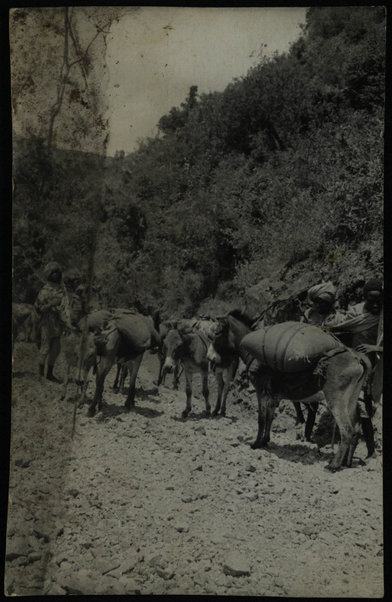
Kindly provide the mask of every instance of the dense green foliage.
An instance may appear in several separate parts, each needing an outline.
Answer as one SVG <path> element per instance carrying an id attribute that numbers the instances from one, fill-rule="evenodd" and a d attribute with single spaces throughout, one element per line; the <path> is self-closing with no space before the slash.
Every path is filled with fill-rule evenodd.
<path id="1" fill-rule="evenodd" d="M 95 270 L 105 304 L 130 304 L 137 300 L 146 305 L 159 305 L 166 315 L 177 311 L 191 315 L 207 297 L 239 299 L 243 291 L 264 278 L 282 278 L 291 268 L 295 274 L 301 261 L 318 281 L 321 275 L 349 283 L 381 271 L 383 218 L 383 152 L 385 53 L 385 20 L 383 7 L 309 8 L 302 34 L 287 53 L 263 61 L 220 93 L 199 94 L 193 85 L 185 102 L 160 118 L 157 137 L 143 141 L 137 151 L 129 156 L 106 159 L 57 152 L 49 158 L 34 140 L 19 146 L 15 165 L 14 239 L 15 249 L 15 291 L 18 298 L 35 282 L 43 262 L 51 256 L 69 266 L 75 263 L 86 266 L 90 238 L 99 225 Z M 43 186 L 42 173 L 47 175 Z"/>

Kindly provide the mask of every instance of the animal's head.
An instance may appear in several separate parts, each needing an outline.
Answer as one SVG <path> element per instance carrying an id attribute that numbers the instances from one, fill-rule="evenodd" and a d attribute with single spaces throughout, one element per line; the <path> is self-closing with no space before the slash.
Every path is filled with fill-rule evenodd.
<path id="1" fill-rule="evenodd" d="M 176 328 L 176 323 L 172 321 L 164 321 L 159 324 L 159 330 L 158 330 L 161 340 L 162 344 L 168 333 L 171 329 Z"/>
<path id="2" fill-rule="evenodd" d="M 215 344 L 223 341 L 227 338 L 229 330 L 229 320 L 227 316 L 223 316 L 217 318 L 210 326 L 208 335 L 210 340 Z"/>
<path id="3" fill-rule="evenodd" d="M 213 318 L 210 318 L 202 317 L 197 320 L 196 324 L 196 328 L 210 339 L 214 337 L 217 326 L 217 320 Z"/>
<path id="4" fill-rule="evenodd" d="M 207 358 L 208 360 L 213 366 L 218 365 L 222 363 L 222 359 L 220 355 L 217 351 L 213 343 L 211 341 L 208 346 L 207 353 Z"/>
<path id="5" fill-rule="evenodd" d="M 174 328 L 169 330 L 165 338 L 164 339 L 163 344 L 165 359 L 164 365 L 163 367 L 165 372 L 171 372 L 174 368 L 179 358 L 180 358 L 181 352 L 184 347 L 184 338 L 180 331 L 176 328 Z"/>
<path id="6" fill-rule="evenodd" d="M 214 365 L 219 365 L 222 361 L 222 357 L 220 351 L 226 345 L 228 345 L 229 322 L 227 317 L 218 317 L 210 324 L 208 334 L 209 341 L 210 341 L 207 352 L 207 359 Z"/>

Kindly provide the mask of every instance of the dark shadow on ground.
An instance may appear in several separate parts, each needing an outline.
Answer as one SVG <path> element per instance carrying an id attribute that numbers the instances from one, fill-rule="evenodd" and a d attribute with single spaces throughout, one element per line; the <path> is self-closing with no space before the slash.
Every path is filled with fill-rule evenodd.
<path id="1" fill-rule="evenodd" d="M 143 399 L 141 400 L 147 399 L 155 403 L 160 403 L 161 401 L 159 396 L 159 392 L 158 387 L 152 387 L 154 388 L 146 389 L 140 388 L 136 388 L 135 393 L 135 399 Z M 128 396 L 129 388 L 125 387 L 123 391 L 116 390 L 112 389 L 114 393 L 124 397 Z"/>
<path id="2" fill-rule="evenodd" d="M 152 387 L 154 388 L 146 389 L 140 388 L 136 388 L 135 398 L 138 399 L 148 399 L 153 402 L 156 403 L 160 403 L 161 401 L 160 397 L 159 396 L 159 392 L 158 387 Z"/>
<path id="3" fill-rule="evenodd" d="M 279 445 L 272 442 L 268 444 L 268 447 L 264 448 L 266 451 L 280 458 L 296 463 L 300 463 L 306 465 L 322 462 L 330 462 L 333 458 L 338 448 L 338 443 L 335 443 L 334 449 L 330 448 L 329 449 L 311 448 L 306 446 L 306 444 L 291 444 Z M 355 468 L 366 464 L 362 459 L 354 455 L 351 468 Z M 348 467 L 342 467 L 343 469 Z"/>
<path id="4" fill-rule="evenodd" d="M 35 372 L 26 370 L 27 371 L 16 371 L 12 373 L 12 378 L 20 378 L 33 375 L 37 374 Z"/>
<path id="5" fill-rule="evenodd" d="M 129 409 L 126 408 L 125 405 L 108 404 L 103 401 L 101 413 L 97 413 L 98 420 L 106 420 L 107 418 L 111 418 L 126 414 L 135 413 L 143 416 L 149 418 L 154 418 L 162 415 L 164 413 L 157 410 L 136 405 Z"/>
<path id="6" fill-rule="evenodd" d="M 267 447 L 259 448 L 265 450 L 266 453 L 273 454 L 279 458 L 287 460 L 294 463 L 300 463 L 306 465 L 317 463 L 325 461 L 330 461 L 333 457 L 335 455 L 333 451 L 322 451 L 316 448 L 311 448 L 305 445 L 295 444 L 291 444 L 279 445 L 270 441 Z M 247 438 L 243 441 L 251 446 L 254 442 L 254 438 Z"/>
<path id="7" fill-rule="evenodd" d="M 177 388 L 170 384 L 161 383 L 159 386 L 160 387 L 164 387 L 162 388 L 170 390 L 172 391 L 181 392 L 180 388 L 178 386 Z M 158 388 L 158 385 L 157 386 Z"/>
<path id="8" fill-rule="evenodd" d="M 212 417 L 213 420 L 227 419 L 231 421 L 233 423 L 238 422 L 238 417 L 236 416 L 231 416 L 226 414 L 225 416 L 224 416 L 220 414 L 217 415 Z"/>
<path id="9" fill-rule="evenodd" d="M 149 418 L 153 418 L 158 417 L 164 414 L 164 412 L 155 410 L 155 409 L 138 406 L 137 405 L 130 411 L 132 412 L 143 416 Z"/>
<path id="10" fill-rule="evenodd" d="M 98 418 L 103 420 L 110 417 L 115 417 L 120 415 L 130 413 L 126 409 L 124 405 L 108 404 L 105 402 L 103 402 L 101 411 L 96 413 Z"/>
<path id="11" fill-rule="evenodd" d="M 203 420 L 210 420 L 214 418 L 210 415 L 206 415 L 205 411 L 198 413 L 190 412 L 186 418 L 183 418 L 182 415 L 178 416 L 171 416 L 172 420 L 174 420 L 178 422 L 189 422 Z"/>

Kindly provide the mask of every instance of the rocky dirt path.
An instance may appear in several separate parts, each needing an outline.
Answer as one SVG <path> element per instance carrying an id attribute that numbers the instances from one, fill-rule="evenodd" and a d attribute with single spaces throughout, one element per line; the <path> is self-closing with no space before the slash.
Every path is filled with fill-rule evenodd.
<path id="1" fill-rule="evenodd" d="M 358 445 L 353 468 L 332 474 L 324 469 L 332 450 L 297 441 L 291 404 L 284 402 L 277 412 L 270 450 L 250 450 L 250 444 L 256 436 L 256 401 L 251 391 L 233 391 L 228 400 L 228 418 L 203 418 L 204 407 L 198 376 L 192 415 L 185 421 L 180 419 L 185 397 L 183 381 L 178 392 L 167 386 L 155 387 L 158 365 L 156 356 L 146 354 L 139 373 L 136 411 L 125 413 L 122 396 L 111 391 L 114 373 L 110 374 L 105 385 L 105 407 L 95 418 L 86 418 L 87 406 L 76 409 L 76 431 L 72 439 L 73 402 L 60 400 L 61 386 L 38 380 L 33 345 L 21 342 L 15 348 L 12 412 L 12 444 L 9 513 L 7 535 L 5 592 L 10 595 L 75 594 L 196 594 L 328 597 L 378 597 L 383 595 L 382 480 L 381 454 L 363 465 L 358 461 L 367 454 L 363 442 Z M 211 376 L 212 400 L 215 387 Z M 58 375 L 63 368 L 59 361 Z"/>

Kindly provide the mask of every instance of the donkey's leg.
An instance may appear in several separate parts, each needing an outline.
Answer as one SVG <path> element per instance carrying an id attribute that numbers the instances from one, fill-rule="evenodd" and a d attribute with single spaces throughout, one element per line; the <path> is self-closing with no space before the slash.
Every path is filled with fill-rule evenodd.
<path id="1" fill-rule="evenodd" d="M 307 412 L 307 417 L 305 429 L 305 438 L 308 443 L 311 439 L 311 436 L 315 421 L 319 404 L 318 402 L 313 402 L 309 404 Z"/>
<path id="2" fill-rule="evenodd" d="M 360 409 L 357 400 L 361 390 L 362 386 L 362 381 L 356 389 L 355 389 L 348 402 L 347 411 L 348 420 L 352 427 L 353 433 L 347 454 L 347 455 L 343 460 L 343 466 L 351 467 L 353 456 L 359 439 L 360 433 Z"/>
<path id="3" fill-rule="evenodd" d="M 263 386 L 256 375 L 252 378 L 256 391 L 258 403 L 258 433 L 255 441 L 251 447 L 253 449 L 257 449 L 266 446 L 265 428 L 266 424 L 267 410 L 268 398 Z"/>
<path id="4" fill-rule="evenodd" d="M 205 401 L 206 410 L 205 411 L 206 416 L 210 416 L 211 414 L 211 407 L 209 401 L 209 397 L 208 376 L 208 367 L 204 370 L 202 370 L 202 390 Z"/>
<path id="5" fill-rule="evenodd" d="M 354 429 L 348 449 L 342 463 L 343 466 L 351 467 L 354 453 L 359 439 L 359 433 L 360 435 L 358 428 L 353 427 L 355 428 Z"/>
<path id="6" fill-rule="evenodd" d="M 182 413 L 182 418 L 186 418 L 191 410 L 192 387 L 193 372 L 191 367 L 187 364 L 184 364 L 185 375 L 186 383 L 186 407 Z"/>
<path id="7" fill-rule="evenodd" d="M 217 382 L 218 388 L 218 392 L 216 404 L 214 409 L 212 415 L 215 416 L 218 414 L 221 407 L 222 392 L 224 387 L 224 384 L 223 375 L 222 371 L 217 368 L 216 367 L 215 373 L 215 377 Z"/>
<path id="8" fill-rule="evenodd" d="M 221 415 L 226 416 L 226 402 L 231 382 L 233 381 L 238 367 L 239 359 L 240 358 L 236 358 L 230 365 L 227 371 L 226 379 L 223 391 L 222 406 L 221 411 Z"/>
<path id="9" fill-rule="evenodd" d="M 96 407 L 98 404 L 98 410 L 100 410 L 102 406 L 102 398 L 104 386 L 105 379 L 114 362 L 114 356 L 109 355 L 107 356 L 101 356 L 100 360 L 97 366 L 96 377 L 96 385 L 94 397 L 92 401 L 89 406 L 88 412 L 88 416 L 92 417 L 95 413 Z"/>
<path id="10" fill-rule="evenodd" d="M 128 367 L 125 365 L 123 365 L 121 369 L 121 374 L 120 378 L 119 387 L 121 394 L 124 395 L 125 393 L 125 382 L 127 375 L 128 371 Z"/>
<path id="11" fill-rule="evenodd" d="M 165 359 L 164 355 L 161 350 L 159 353 L 159 373 L 158 375 L 157 386 L 161 385 L 159 384 L 164 384 L 165 376 L 165 375 L 163 372 L 163 367 Z"/>
<path id="12" fill-rule="evenodd" d="M 268 398 L 266 406 L 266 416 L 264 432 L 264 436 L 262 440 L 262 445 L 265 446 L 269 443 L 270 439 L 270 432 L 273 420 L 275 416 L 275 410 L 279 404 L 280 400 L 281 399 L 279 395 L 274 395 L 270 398 Z"/>
<path id="13" fill-rule="evenodd" d="M 295 426 L 301 425 L 305 423 L 305 420 L 300 403 L 300 402 L 297 401 L 293 401 L 293 403 L 296 413 L 296 419 Z"/>
<path id="14" fill-rule="evenodd" d="M 120 392 L 119 391 L 119 382 L 121 370 L 122 367 L 120 363 L 118 362 L 117 361 L 116 370 L 116 374 L 115 379 L 113 385 L 113 391 L 116 393 Z"/>
<path id="15" fill-rule="evenodd" d="M 135 396 L 136 380 L 140 365 L 144 355 L 142 352 L 138 357 L 128 364 L 130 380 L 129 390 L 125 404 L 125 408 L 129 410 L 134 407 L 135 403 Z"/>
<path id="16" fill-rule="evenodd" d="M 180 379 L 180 377 L 183 371 L 183 367 L 180 361 L 178 359 L 175 364 L 173 376 L 173 388 L 174 390 L 178 390 Z"/>

